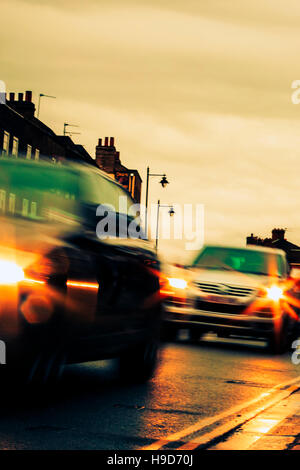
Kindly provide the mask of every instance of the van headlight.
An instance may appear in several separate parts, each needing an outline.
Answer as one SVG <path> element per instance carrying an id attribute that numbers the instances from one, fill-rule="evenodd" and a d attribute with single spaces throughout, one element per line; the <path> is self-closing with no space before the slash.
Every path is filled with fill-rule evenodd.
<path id="1" fill-rule="evenodd" d="M 279 286 L 274 284 L 269 287 L 261 287 L 258 291 L 257 296 L 260 298 L 271 300 L 277 302 L 282 298 L 284 297 L 284 289 Z"/>
<path id="2" fill-rule="evenodd" d="M 283 297 L 283 289 L 280 287 L 275 285 L 268 288 L 266 290 L 267 296 L 269 299 L 277 302 L 278 301 Z"/>

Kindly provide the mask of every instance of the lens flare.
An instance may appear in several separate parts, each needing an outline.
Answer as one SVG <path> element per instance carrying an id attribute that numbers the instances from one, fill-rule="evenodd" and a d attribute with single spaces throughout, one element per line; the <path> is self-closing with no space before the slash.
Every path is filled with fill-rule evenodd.
<path id="1" fill-rule="evenodd" d="M 3 285 L 15 284 L 23 280 L 24 280 L 24 272 L 22 268 L 15 263 L 13 262 L 8 261 L 0 260 L 0 284 Z"/>
<path id="2" fill-rule="evenodd" d="M 275 285 L 267 289 L 267 294 L 268 298 L 274 301 L 279 301 L 283 296 L 283 289 Z"/>

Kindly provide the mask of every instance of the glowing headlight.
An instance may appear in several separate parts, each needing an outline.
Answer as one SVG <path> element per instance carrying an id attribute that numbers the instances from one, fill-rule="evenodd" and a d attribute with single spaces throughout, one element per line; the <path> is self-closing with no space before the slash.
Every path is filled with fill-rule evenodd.
<path id="1" fill-rule="evenodd" d="M 12 262 L 1 260 L 0 261 L 0 285 L 3 285 L 14 284 L 24 280 L 24 272 L 21 267 L 20 267 L 16 264 Z"/>
<path id="2" fill-rule="evenodd" d="M 187 281 L 183 279 L 177 278 L 168 278 L 169 285 L 174 288 L 181 289 L 186 289 L 187 287 Z"/>
<path id="3" fill-rule="evenodd" d="M 277 286 L 273 286 L 269 288 L 267 288 L 267 297 L 272 300 L 275 301 L 279 301 L 281 297 L 282 299 L 283 293 L 283 289 Z"/>

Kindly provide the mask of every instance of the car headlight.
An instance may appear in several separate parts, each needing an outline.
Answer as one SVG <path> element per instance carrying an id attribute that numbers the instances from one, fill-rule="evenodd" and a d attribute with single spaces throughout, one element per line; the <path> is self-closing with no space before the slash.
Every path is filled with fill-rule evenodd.
<path id="1" fill-rule="evenodd" d="M 178 289 L 186 289 L 188 284 L 187 281 L 181 278 L 168 278 L 168 282 L 171 287 Z"/>
<path id="2" fill-rule="evenodd" d="M 15 284 L 23 280 L 24 280 L 24 272 L 22 268 L 15 263 L 10 261 L 0 260 L 0 285 L 6 285 Z"/>
<path id="3" fill-rule="evenodd" d="M 283 289 L 278 286 L 274 285 L 269 288 L 266 289 L 267 297 L 271 300 L 275 301 L 279 301 L 283 296 Z"/>

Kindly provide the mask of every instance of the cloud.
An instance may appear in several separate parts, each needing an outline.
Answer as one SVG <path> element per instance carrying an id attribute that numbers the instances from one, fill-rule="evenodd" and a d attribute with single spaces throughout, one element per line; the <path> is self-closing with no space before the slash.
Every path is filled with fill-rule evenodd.
<path id="1" fill-rule="evenodd" d="M 300 66 L 297 59 L 300 46 L 297 21 L 300 6 L 293 0 L 288 5 L 282 0 L 262 2 L 258 0 L 238 2 L 232 0 L 172 1 L 145 0 L 117 1 L 73 1 L 3 0 L 1 10 L 6 20 L 2 22 L 2 78 L 10 92 L 33 88 L 35 99 L 40 92 L 56 96 L 57 100 L 43 100 L 40 117 L 58 132 L 62 132 L 64 121 L 80 125 L 81 136 L 73 137 L 93 154 L 98 137 L 114 135 L 124 164 L 139 169 L 144 179 L 147 165 L 156 171 L 167 173 L 170 184 L 164 192 L 155 180 L 151 181 L 150 196 L 152 201 L 204 203 L 206 208 L 206 238 L 241 242 L 250 231 L 267 232 L 279 224 L 295 229 L 293 236 L 300 239 L 300 225 L 297 221 L 300 135 L 298 122 L 300 107 L 291 104 L 291 82 L 300 77 Z M 162 249 L 172 249 L 162 241 Z"/>

